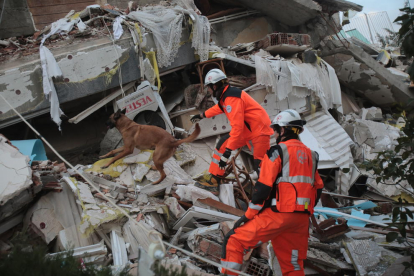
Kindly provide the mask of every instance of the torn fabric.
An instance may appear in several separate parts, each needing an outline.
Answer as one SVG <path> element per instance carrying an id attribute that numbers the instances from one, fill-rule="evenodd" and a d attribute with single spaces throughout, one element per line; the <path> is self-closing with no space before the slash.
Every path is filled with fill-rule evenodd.
<path id="1" fill-rule="evenodd" d="M 123 33 L 123 29 L 121 24 L 124 20 L 124 16 L 120 16 L 116 17 L 113 23 L 113 31 L 114 39 L 117 40 L 121 37 Z"/>
<path id="2" fill-rule="evenodd" d="M 57 124 L 60 130 L 61 121 L 60 116 L 64 114 L 59 106 L 59 102 L 56 90 L 53 81 L 52 77 L 61 77 L 62 73 L 53 55 L 47 47 L 43 45 L 47 38 L 57 33 L 66 33 L 72 30 L 73 26 L 80 21 L 79 15 L 77 13 L 69 19 L 64 18 L 52 23 L 51 30 L 48 34 L 44 36 L 39 47 L 41 64 L 42 68 L 43 86 L 43 90 L 46 97 L 49 97 L 51 111 L 50 112 L 52 120 Z"/>
<path id="3" fill-rule="evenodd" d="M 157 49 L 157 61 L 160 68 L 169 66 L 174 60 L 177 55 L 181 43 L 182 29 L 182 25 L 184 18 L 184 14 L 189 14 L 193 22 L 193 28 L 192 45 L 195 49 L 197 54 L 200 56 L 200 60 L 204 61 L 208 59 L 210 32 L 210 24 L 207 18 L 199 15 L 193 10 L 187 10 L 177 6 L 173 9 L 160 6 L 157 6 L 146 9 L 143 11 L 134 11 L 128 14 L 128 17 L 141 23 L 143 27 L 151 31 L 153 35 L 155 44 Z"/>

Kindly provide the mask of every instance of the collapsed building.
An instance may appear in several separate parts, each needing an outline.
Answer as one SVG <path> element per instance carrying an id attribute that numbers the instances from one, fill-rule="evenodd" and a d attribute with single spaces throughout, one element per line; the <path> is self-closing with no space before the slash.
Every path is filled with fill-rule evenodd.
<path id="1" fill-rule="evenodd" d="M 218 68 L 227 74 L 231 85 L 243 89 L 262 105 L 272 120 L 280 111 L 289 108 L 297 110 L 307 122 L 300 139 L 320 156 L 318 167 L 325 184 L 324 192 L 313 221 L 306 270 L 307 275 L 346 273 L 385 275 L 402 268 L 405 247 L 396 243 L 385 243 L 385 235 L 394 229 L 382 221 L 391 212 L 392 204 L 402 193 L 412 194 L 410 183 L 393 186 L 376 183 L 374 175 L 358 167 L 358 163 L 376 156 L 376 152 L 394 147 L 405 120 L 390 120 L 391 105 L 396 102 L 406 102 L 414 97 L 407 74 L 382 59 L 379 50 L 355 38 L 347 39 L 337 36 L 341 28 L 339 12 L 349 10 L 362 11 L 362 6 L 343 0 L 285 0 L 269 1 L 197 0 L 114 2 L 91 1 L 64 5 L 58 13 L 46 13 L 53 5 L 19 1 L 20 9 L 10 9 L 31 18 L 5 30 L 4 22 L 17 21 L 7 15 L 0 26 L 0 96 L 0 126 L 6 136 L 1 138 L 1 173 L 7 176 L 0 189 L 0 244 L 3 252 L 11 249 L 10 236 L 23 227 L 47 244 L 53 244 L 53 252 L 62 252 L 74 247 L 74 254 L 93 264 L 110 264 L 117 269 L 129 264 L 140 275 L 152 275 L 148 265 L 163 251 L 163 264 L 216 275 L 219 271 L 213 265 L 179 251 L 184 248 L 211 261 L 219 262 L 224 234 L 232 228 L 232 222 L 243 214 L 257 176 L 253 173 L 251 152 L 245 147 L 236 153 L 228 169 L 228 184 L 221 186 L 220 198 L 191 185 L 207 173 L 216 140 L 232 128 L 224 114 L 200 121 L 201 133 L 195 142 L 181 146 L 165 164 L 167 178 L 158 185 L 149 184 L 159 178 L 159 174 L 150 168 L 152 151 L 136 151 L 105 169 L 101 168 L 105 160 L 76 165 L 72 169 L 62 163 L 48 161 L 40 139 L 23 143 L 30 149 L 24 152 L 15 140 L 24 140 L 29 135 L 13 127 L 22 123 L 18 113 L 28 120 L 42 116 L 50 116 L 55 126 L 46 130 L 59 134 L 55 147 L 70 151 L 69 141 L 88 134 L 86 128 L 95 129 L 96 117 L 81 128 L 81 124 L 104 109 L 112 111 L 126 108 L 128 117 L 138 123 L 156 125 L 165 129 L 179 139 L 194 131 L 190 116 L 204 111 L 215 104 L 202 83 L 209 69 Z M 242 271 L 250 275 L 282 275 L 270 243 L 249 252 Z M 83 143 L 100 143 L 100 156 L 122 145 L 121 133 L 114 129 Z M 152 235 L 153 231 L 171 244 L 164 252 Z M 68 128 L 77 132 L 75 136 L 65 132 Z M 64 114 L 74 115 L 62 120 Z"/>

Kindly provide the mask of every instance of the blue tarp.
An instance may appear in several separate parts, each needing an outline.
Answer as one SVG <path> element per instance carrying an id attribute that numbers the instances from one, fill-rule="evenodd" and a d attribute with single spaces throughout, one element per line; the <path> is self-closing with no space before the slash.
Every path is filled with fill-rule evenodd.
<path id="1" fill-rule="evenodd" d="M 32 162 L 33 161 L 41 161 L 48 160 L 46 154 L 44 146 L 41 140 L 39 139 L 33 139 L 31 140 L 13 140 L 11 141 L 12 145 L 16 146 L 23 155 L 29 156 L 30 160 L 30 166 Z"/>
<path id="2" fill-rule="evenodd" d="M 369 214 L 365 214 L 359 210 L 364 210 L 376 207 L 378 206 L 374 203 L 370 201 L 366 201 L 366 202 L 352 206 L 345 207 L 337 209 L 324 207 L 317 207 L 317 209 L 315 209 L 315 215 L 320 215 L 324 217 L 326 219 L 333 217 L 334 218 L 343 217 L 347 219 L 347 224 L 350 226 L 366 227 L 364 226 L 368 223 L 367 222 L 352 218 L 347 218 L 346 216 L 342 216 L 339 214 L 333 214 L 328 212 L 326 213 L 322 211 L 331 211 L 340 212 L 340 210 L 347 209 L 351 209 L 352 207 L 351 215 L 357 217 L 364 219 L 369 220 L 371 216 Z M 317 211 L 320 210 L 320 212 Z"/>

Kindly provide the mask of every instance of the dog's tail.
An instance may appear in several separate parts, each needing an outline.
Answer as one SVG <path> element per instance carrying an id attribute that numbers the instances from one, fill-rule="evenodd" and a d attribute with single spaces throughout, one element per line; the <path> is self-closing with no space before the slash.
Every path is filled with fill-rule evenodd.
<path id="1" fill-rule="evenodd" d="M 201 131 L 199 124 L 198 123 L 195 125 L 195 129 L 191 135 L 183 139 L 179 140 L 176 141 L 173 146 L 176 147 L 183 143 L 188 143 L 193 141 L 197 138 Z"/>

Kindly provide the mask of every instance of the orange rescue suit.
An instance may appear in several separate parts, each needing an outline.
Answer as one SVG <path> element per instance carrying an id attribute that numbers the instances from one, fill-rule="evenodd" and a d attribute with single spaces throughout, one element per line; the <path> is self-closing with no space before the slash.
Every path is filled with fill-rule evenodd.
<path id="1" fill-rule="evenodd" d="M 280 264 L 283 275 L 304 275 L 303 262 L 306 258 L 309 233 L 309 214 L 312 214 L 317 195 L 317 190 L 323 189 L 323 183 L 316 169 L 317 163 L 317 153 L 313 152 L 300 141 L 295 139 L 290 139 L 270 148 L 262 160 L 259 180 L 255 185 L 251 201 L 245 215 L 249 220 L 243 225 L 235 229 L 228 239 L 225 249 L 225 254 L 221 260 L 222 266 L 222 272 L 232 276 L 238 274 L 225 269 L 230 268 L 240 270 L 243 262 L 243 254 L 252 248 L 257 247 L 270 240 Z"/>
<path id="2" fill-rule="evenodd" d="M 203 115 L 206 118 L 210 118 L 223 113 L 227 116 L 231 126 L 230 137 L 227 143 L 227 148 L 234 150 L 246 145 L 246 141 L 250 141 L 259 136 L 265 135 L 269 136 L 273 134 L 273 130 L 270 128 L 271 122 L 269 116 L 262 106 L 258 103 L 249 95 L 246 92 L 228 85 L 224 89 L 218 104 L 205 111 Z"/>

